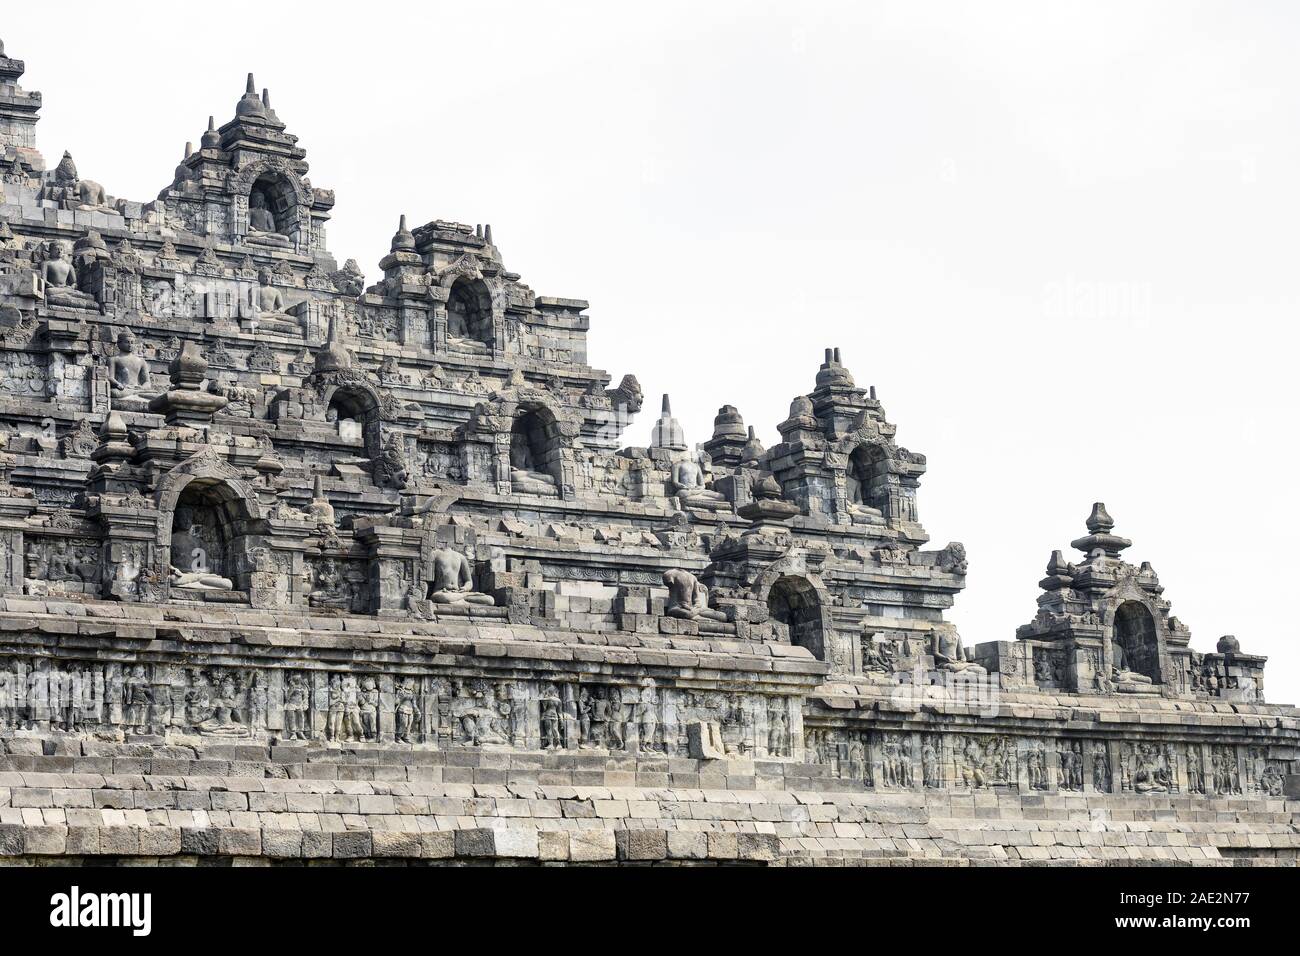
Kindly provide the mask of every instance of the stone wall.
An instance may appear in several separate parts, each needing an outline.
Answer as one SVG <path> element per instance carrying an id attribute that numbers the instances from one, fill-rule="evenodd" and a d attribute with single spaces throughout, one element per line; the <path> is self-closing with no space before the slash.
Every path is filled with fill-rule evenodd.
<path id="1" fill-rule="evenodd" d="M 353 259 L 340 266 L 326 243 L 335 194 L 310 182 L 307 153 L 250 77 L 228 123 L 209 123 L 153 202 L 117 199 L 66 155 L 50 166 L 35 148 L 41 96 L 21 90 L 24 62 L 0 56 L 0 760 L 0 856 L 188 860 L 196 857 L 774 863 L 837 860 L 1098 862 L 1138 846 L 1143 859 L 1182 863 L 1293 856 L 1285 791 L 1297 759 L 1297 711 L 1264 702 L 1264 662 L 1229 635 L 1198 652 L 1151 565 L 1130 563 L 1105 505 L 1095 505 L 1073 562 L 1053 552 L 1034 618 L 1011 639 L 968 647 L 944 616 L 964 588 L 969 556 L 960 542 L 932 548 L 918 509 L 926 457 L 903 446 L 874 388 L 860 386 L 832 348 L 766 449 L 734 406 L 722 405 L 709 440 L 692 445 L 665 398 L 645 445 L 627 436 L 645 398 L 635 375 L 615 378 L 587 364 L 587 302 L 538 294 L 507 266 L 492 228 L 434 220 L 410 228 L 404 214 L 371 283 Z"/>

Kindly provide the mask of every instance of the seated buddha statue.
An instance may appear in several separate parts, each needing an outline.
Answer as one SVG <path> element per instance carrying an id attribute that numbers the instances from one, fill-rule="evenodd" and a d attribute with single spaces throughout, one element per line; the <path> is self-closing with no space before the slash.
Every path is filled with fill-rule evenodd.
<path id="1" fill-rule="evenodd" d="M 259 190 L 254 190 L 249 197 L 248 230 L 246 238 L 249 243 L 285 247 L 290 246 L 290 240 L 279 228 L 265 195 Z"/>
<path id="2" fill-rule="evenodd" d="M 669 591 L 665 614 L 672 617 L 688 620 L 697 620 L 726 621 L 726 614 L 709 606 L 709 590 L 692 574 L 679 568 L 664 573 L 663 582 Z"/>
<path id="3" fill-rule="evenodd" d="M 967 674 L 986 674 L 986 668 L 970 660 L 969 653 L 964 647 L 958 634 L 951 630 L 938 630 L 934 632 L 932 644 L 932 653 L 938 669 Z"/>
<path id="4" fill-rule="evenodd" d="M 183 571 L 173 563 L 170 568 L 170 583 L 174 589 L 200 591 L 234 591 L 234 582 L 209 570 L 207 556 L 218 552 L 207 544 L 208 536 L 204 527 L 195 520 L 195 515 L 186 505 L 178 508 L 173 522 L 174 528 L 171 540 L 171 553 L 173 561 L 193 561 L 189 571 Z"/>
<path id="5" fill-rule="evenodd" d="M 850 470 L 847 479 L 847 510 L 853 523 L 858 524 L 884 524 L 883 510 L 872 506 L 867 502 L 865 494 L 865 484 Z"/>
<path id="6" fill-rule="evenodd" d="M 515 493 L 552 496 L 558 495 L 558 483 L 553 476 L 536 470 L 536 465 L 533 454 L 526 436 L 516 432 L 511 438 L 510 456 L 511 468 L 510 472 L 512 488 Z"/>
<path id="7" fill-rule="evenodd" d="M 272 284 L 273 275 L 269 269 L 263 268 L 258 271 L 258 286 L 251 294 L 254 315 L 258 326 L 268 330 L 291 334 L 298 332 L 302 329 L 298 319 L 287 314 L 288 303 L 283 292 Z"/>
<path id="8" fill-rule="evenodd" d="M 448 549 L 440 549 L 433 554 L 434 577 L 429 589 L 428 600 L 436 604 L 449 605 L 473 605 L 494 606 L 496 601 L 491 595 L 474 592 L 472 569 L 469 561 L 462 553 Z"/>
<path id="9" fill-rule="evenodd" d="M 77 289 L 77 274 L 73 263 L 64 258 L 64 249 L 62 244 L 52 240 L 47 246 L 48 257 L 42 266 L 41 270 L 46 302 L 50 305 L 78 309 L 98 310 L 98 302 L 91 296 Z"/>
<path id="10" fill-rule="evenodd" d="M 114 406 L 123 407 L 129 404 L 142 404 L 159 393 L 153 388 L 149 363 L 138 353 L 136 340 L 129 331 L 124 330 L 117 337 L 118 354 L 111 357 L 108 362 L 109 384 Z"/>
<path id="11" fill-rule="evenodd" d="M 709 488 L 704 470 L 696 461 L 688 459 L 673 464 L 671 474 L 671 490 L 683 508 L 693 508 L 713 510 L 725 509 L 729 504 L 724 495 Z"/>
<path id="12" fill-rule="evenodd" d="M 1113 679 L 1117 685 L 1150 685 L 1154 682 L 1150 677 L 1128 669 L 1128 661 L 1122 645 L 1116 640 L 1111 640 L 1112 651 Z"/>

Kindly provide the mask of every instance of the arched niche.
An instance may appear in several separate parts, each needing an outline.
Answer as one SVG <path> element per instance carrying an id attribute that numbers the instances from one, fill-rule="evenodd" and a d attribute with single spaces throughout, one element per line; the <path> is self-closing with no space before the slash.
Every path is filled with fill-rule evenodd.
<path id="1" fill-rule="evenodd" d="M 173 587 L 173 596 L 194 592 L 248 591 L 253 567 L 252 557 L 260 530 L 260 520 L 251 491 L 239 483 L 212 477 L 195 477 L 168 495 L 159 538 L 174 579 L 179 575 L 190 579 L 186 587 Z"/>
<path id="2" fill-rule="evenodd" d="M 562 444 L 559 423 L 553 413 L 543 406 L 521 406 L 513 417 L 510 438 L 510 475 L 512 488 L 516 493 L 558 496 L 562 480 Z"/>
<path id="3" fill-rule="evenodd" d="M 302 233 L 304 239 L 310 238 L 310 210 L 313 200 L 313 194 L 287 162 L 269 157 L 248 165 L 239 171 L 230 183 L 231 195 L 243 204 L 243 228 L 249 239 L 277 246 L 287 246 Z M 270 216 L 254 213 L 255 209 L 263 210 Z"/>
<path id="4" fill-rule="evenodd" d="M 768 590 L 767 603 L 770 618 L 788 627 L 792 645 L 806 647 L 818 660 L 826 660 L 826 636 L 822 601 L 817 589 L 807 578 L 791 575 L 786 575 L 777 579 Z"/>
<path id="5" fill-rule="evenodd" d="M 297 220 L 297 195 L 281 173 L 265 173 L 252 183 L 249 195 L 249 225 L 251 230 L 288 236 Z"/>
<path id="6" fill-rule="evenodd" d="M 1115 654 L 1115 665 L 1117 669 L 1128 670 L 1147 677 L 1156 683 L 1161 682 L 1160 647 L 1155 618 L 1149 608 L 1140 601 L 1130 600 L 1123 603 L 1115 610 L 1112 631 L 1112 643 L 1122 651 L 1123 661 Z"/>
<path id="7" fill-rule="evenodd" d="M 382 419 L 382 410 L 378 395 L 371 388 L 355 383 L 346 383 L 327 390 L 323 398 L 326 422 L 337 427 L 340 438 L 346 441 L 363 441 L 367 455 L 373 457 L 380 453 L 381 447 L 380 434 Z"/>
<path id="8" fill-rule="evenodd" d="M 888 456 L 879 445 L 861 444 L 850 454 L 846 471 L 846 502 L 850 512 L 884 516 L 888 514 L 889 498 L 888 478 L 889 472 Z"/>
<path id="9" fill-rule="evenodd" d="M 450 287 L 447 305 L 447 336 L 449 342 L 492 347 L 494 340 L 494 319 L 491 293 L 483 280 L 462 275 L 454 281 Z"/>
<path id="10" fill-rule="evenodd" d="M 341 438 L 348 441 L 364 441 L 367 424 L 373 420 L 377 413 L 377 402 L 366 390 L 344 386 L 335 389 L 328 399 L 326 410 L 326 422 L 337 427 Z"/>

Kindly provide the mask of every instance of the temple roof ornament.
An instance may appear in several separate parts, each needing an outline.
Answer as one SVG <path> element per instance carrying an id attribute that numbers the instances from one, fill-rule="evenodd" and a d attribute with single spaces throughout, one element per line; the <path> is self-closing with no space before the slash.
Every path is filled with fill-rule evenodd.
<path id="1" fill-rule="evenodd" d="M 1107 511 L 1104 503 L 1095 503 L 1086 524 L 1089 534 L 1072 542 L 1070 546 L 1090 555 L 1099 548 L 1108 558 L 1118 558 L 1121 552 L 1133 545 L 1131 540 L 1110 533 L 1116 524 Z"/>
<path id="2" fill-rule="evenodd" d="M 660 418 L 652 428 L 651 447 L 676 452 L 686 451 L 688 447 L 684 430 L 672 413 L 670 395 L 664 394 L 662 401 L 662 409 Z"/>

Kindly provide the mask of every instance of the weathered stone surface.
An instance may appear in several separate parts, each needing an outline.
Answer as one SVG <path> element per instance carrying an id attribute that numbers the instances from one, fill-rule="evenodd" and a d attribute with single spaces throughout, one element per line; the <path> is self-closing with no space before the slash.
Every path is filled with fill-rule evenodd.
<path id="1" fill-rule="evenodd" d="M 1094 506 L 1074 561 L 1052 554 L 1034 619 L 1009 640 L 966 646 L 945 615 L 965 586 L 968 555 L 959 542 L 929 550 L 916 503 L 927 460 L 902 446 L 873 387 L 860 387 L 833 348 L 766 449 L 735 407 L 722 405 L 709 440 L 694 446 L 664 397 L 659 418 L 640 438 L 627 432 L 644 399 L 639 382 L 588 366 L 586 301 L 538 295 L 505 264 L 491 227 L 402 221 L 370 284 L 355 260 L 340 266 L 324 243 L 335 195 L 308 182 L 306 151 L 250 81 L 228 124 L 212 123 L 152 204 L 115 198 L 67 157 L 50 169 L 34 144 L 40 100 L 18 88 L 23 62 L 5 58 L 0 88 L 0 859 L 367 861 L 782 864 L 791 862 L 1202 863 L 1295 861 L 1300 711 L 1263 700 L 1263 661 L 1229 634 L 1197 651 L 1150 564 L 1132 563 L 1105 505 Z"/>

